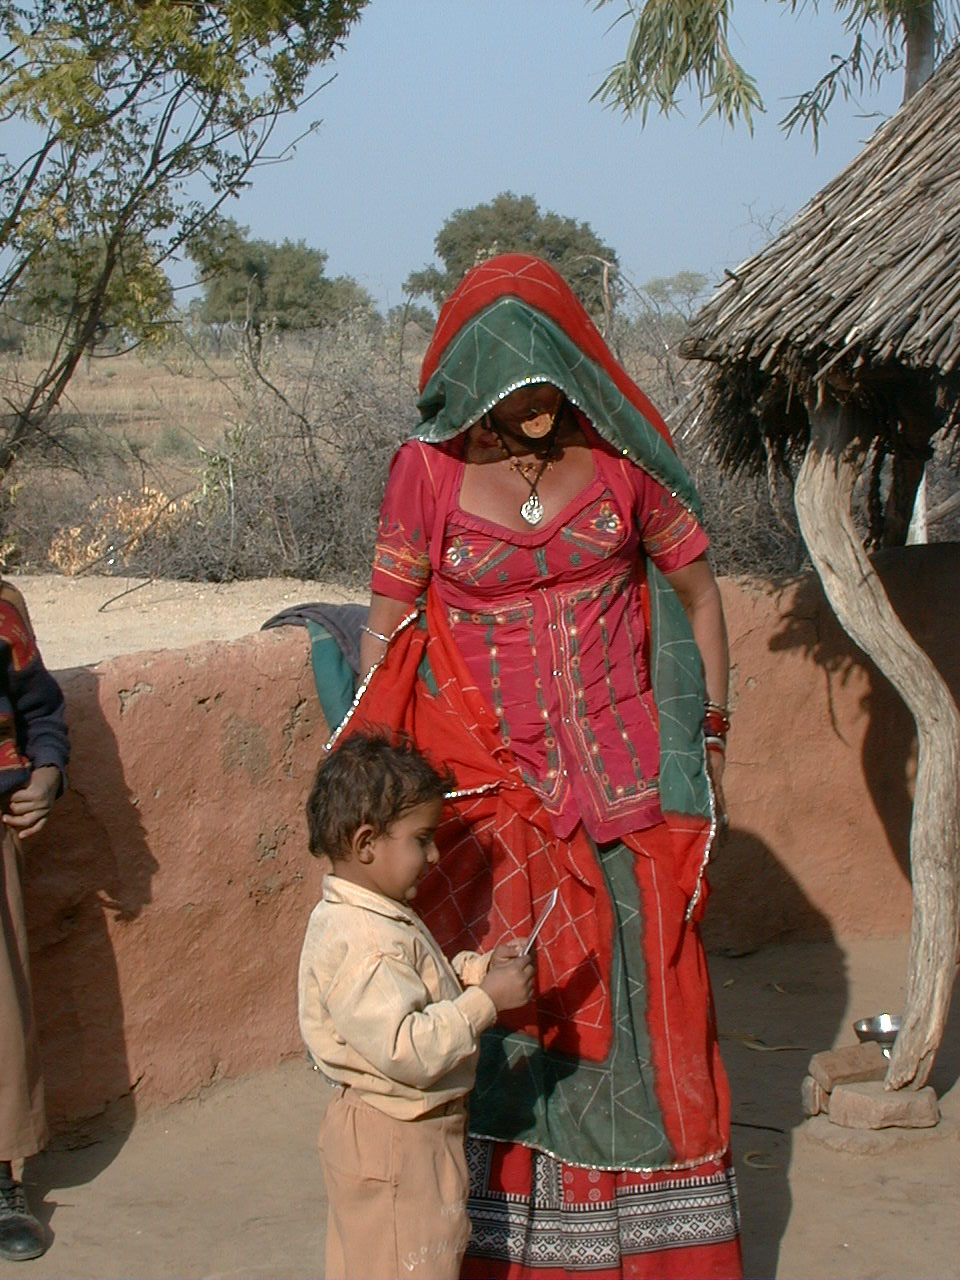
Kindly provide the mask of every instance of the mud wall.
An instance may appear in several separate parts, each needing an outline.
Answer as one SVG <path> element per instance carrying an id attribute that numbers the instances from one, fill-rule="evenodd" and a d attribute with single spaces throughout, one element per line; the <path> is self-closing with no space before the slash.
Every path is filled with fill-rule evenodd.
<path id="1" fill-rule="evenodd" d="M 27 880 L 34 977 L 51 1119 L 66 1131 L 108 1108 L 120 1132 L 138 1109 L 194 1094 L 218 1078 L 243 1075 L 300 1052 L 295 1005 L 295 976 L 303 927 L 320 890 L 318 866 L 307 856 L 302 808 L 327 733 L 314 690 L 305 631 L 289 628 L 186 650 L 145 653 L 59 674 L 68 700 L 74 751 L 70 788 L 47 829 L 29 846 Z M 897 935 L 909 927 L 908 837 L 913 740 L 911 720 L 887 684 L 844 638 L 813 579 L 781 587 L 726 581 L 722 585 L 731 639 L 734 717 L 726 784 L 733 833 L 716 859 L 705 931 L 709 946 L 735 954 L 780 939 Z M 960 547 L 934 548 L 886 556 L 881 569 L 896 604 L 957 690 L 960 686 L 960 624 L 952 600 L 960 574 Z"/>
<path id="2" fill-rule="evenodd" d="M 708 948 L 736 954 L 775 940 L 892 936 L 908 931 L 912 904 L 909 880 L 909 832 L 917 748 L 913 720 L 887 681 L 842 632 L 813 575 L 781 587 L 726 580 L 721 583 L 730 637 L 733 722 L 729 741 L 726 790 L 732 828 L 728 844 L 717 851 L 711 874 L 713 893 L 704 927 Z M 960 699 L 960 614 L 953 603 L 960 580 L 960 544 L 941 544 L 884 551 L 874 561 L 896 611 Z"/>
<path id="3" fill-rule="evenodd" d="M 69 788 L 47 827 L 28 849 L 27 886 L 34 987 L 51 1121 L 58 1128 L 109 1108 L 114 1125 L 127 1128 L 137 1108 L 187 1096 L 220 1078 L 246 1074 L 297 1052 L 295 973 L 305 920 L 320 891 L 317 866 L 306 853 L 302 807 L 326 733 L 313 684 L 305 630 L 288 627 L 227 643 L 121 657 L 94 667 L 58 672 L 67 699 L 73 749 Z"/>

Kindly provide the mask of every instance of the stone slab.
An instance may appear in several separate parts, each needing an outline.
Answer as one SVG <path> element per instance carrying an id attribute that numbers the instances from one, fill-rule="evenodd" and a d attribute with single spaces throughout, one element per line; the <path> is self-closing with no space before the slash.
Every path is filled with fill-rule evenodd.
<path id="1" fill-rule="evenodd" d="M 837 1085 L 868 1081 L 883 1081 L 890 1063 L 875 1040 L 817 1053 L 813 1055 L 808 1066 L 808 1072 L 827 1093 L 831 1093 Z"/>
<path id="2" fill-rule="evenodd" d="M 945 1143 L 953 1145 L 960 1140 L 956 1125 L 942 1118 L 939 1124 L 931 1128 L 920 1129 L 892 1128 L 876 1130 L 846 1128 L 832 1123 L 827 1112 L 807 1119 L 795 1131 L 795 1142 L 797 1151 L 810 1145 L 826 1148 L 831 1152 L 860 1157 L 892 1159 L 898 1156 L 918 1162 L 929 1158 L 925 1154 L 927 1148 Z"/>
<path id="3" fill-rule="evenodd" d="M 807 1075 L 801 1083 L 801 1104 L 805 1116 L 812 1117 L 829 1110 L 829 1095 L 812 1075 Z"/>
<path id="4" fill-rule="evenodd" d="M 935 1091 L 929 1086 L 919 1090 L 886 1090 L 881 1082 L 866 1081 L 837 1085 L 831 1093 L 828 1114 L 831 1122 L 842 1127 L 873 1130 L 895 1127 L 904 1128 L 930 1128 L 938 1123 L 940 1116 L 939 1105 Z"/>

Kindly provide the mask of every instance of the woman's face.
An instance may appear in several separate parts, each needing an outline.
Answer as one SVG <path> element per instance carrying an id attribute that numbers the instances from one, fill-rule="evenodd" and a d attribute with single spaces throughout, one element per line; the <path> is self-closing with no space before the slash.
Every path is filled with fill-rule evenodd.
<path id="1" fill-rule="evenodd" d="M 550 383 L 536 383 L 519 388 L 500 401 L 489 413 L 497 428 L 514 436 L 539 438 L 548 434 L 563 400 L 563 393 Z"/>

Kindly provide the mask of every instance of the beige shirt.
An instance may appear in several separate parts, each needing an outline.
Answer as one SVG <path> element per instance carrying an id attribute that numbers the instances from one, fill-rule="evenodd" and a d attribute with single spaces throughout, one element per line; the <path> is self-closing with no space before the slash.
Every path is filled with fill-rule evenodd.
<path id="1" fill-rule="evenodd" d="M 489 956 L 463 951 L 450 962 L 412 909 L 329 873 L 325 878 L 323 897 L 310 916 L 301 955 L 299 977 L 299 1016 L 302 1035 L 316 1063 L 331 1080 L 350 1086 L 363 1100 L 397 1119 L 412 1119 L 468 1093 L 474 1084 L 480 1034 L 496 1021 L 496 1005 L 479 986 L 489 965 Z"/>

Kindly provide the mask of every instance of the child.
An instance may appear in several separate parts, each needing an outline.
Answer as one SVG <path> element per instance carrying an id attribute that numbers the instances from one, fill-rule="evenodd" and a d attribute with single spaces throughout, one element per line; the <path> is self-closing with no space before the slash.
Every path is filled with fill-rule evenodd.
<path id="1" fill-rule="evenodd" d="M 43 828 L 54 801 L 62 789 L 69 748 L 61 690 L 42 663 L 20 592 L 0 580 L 0 811 L 2 815 L 0 862 L 0 1260 L 19 1261 L 37 1257 L 46 1250 L 48 1239 L 40 1223 L 28 1209 L 21 1182 L 14 1177 L 12 1162 L 34 1154 L 45 1146 L 46 1124 L 38 1044 L 31 994 L 21 883 L 22 840 Z"/>
<path id="2" fill-rule="evenodd" d="M 452 778 L 438 773 L 411 743 L 365 733 L 350 737 L 320 765 L 307 806 L 311 854 L 330 857 L 334 866 L 308 924 L 300 962 L 299 1009 L 301 1030 L 313 1059 L 342 1090 L 328 1106 L 321 1125 L 320 1147 L 329 1203 L 326 1254 L 326 1280 L 385 1280 L 418 1275 L 427 1280 L 456 1280 L 470 1231 L 466 1210 L 468 1183 L 464 1147 L 467 1095 L 474 1082 L 480 1034 L 494 1023 L 499 1010 L 524 1006 L 533 994 L 533 961 L 520 955 L 523 939 L 500 945 L 489 954 L 461 953 L 450 963 L 409 904 L 419 880 L 439 856 L 433 839 Z"/>

